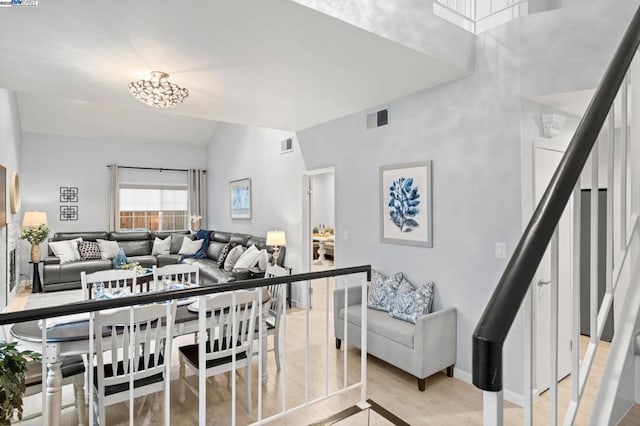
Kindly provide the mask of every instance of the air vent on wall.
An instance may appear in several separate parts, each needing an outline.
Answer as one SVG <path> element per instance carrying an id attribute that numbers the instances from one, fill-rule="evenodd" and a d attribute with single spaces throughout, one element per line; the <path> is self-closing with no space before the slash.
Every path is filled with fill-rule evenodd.
<path id="1" fill-rule="evenodd" d="M 369 129 L 383 126 L 388 124 L 388 108 L 374 112 L 366 115 L 366 121 L 367 129 Z"/>
<path id="2" fill-rule="evenodd" d="M 288 138 L 286 139 L 281 141 L 281 154 L 288 153 L 293 151 L 293 142 L 292 138 Z"/>

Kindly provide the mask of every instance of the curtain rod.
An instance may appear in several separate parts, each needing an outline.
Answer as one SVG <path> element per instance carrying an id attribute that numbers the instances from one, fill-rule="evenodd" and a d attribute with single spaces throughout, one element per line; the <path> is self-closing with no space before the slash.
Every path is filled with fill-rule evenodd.
<path id="1" fill-rule="evenodd" d="M 147 167 L 125 166 L 117 166 L 118 168 L 127 169 L 148 170 L 154 170 L 162 172 L 163 171 L 174 171 L 187 172 L 190 170 L 186 169 L 165 168 Z M 105 167 L 110 168 L 111 166 L 112 165 L 108 165 Z M 203 170 L 204 173 L 206 173 L 206 170 Z"/>

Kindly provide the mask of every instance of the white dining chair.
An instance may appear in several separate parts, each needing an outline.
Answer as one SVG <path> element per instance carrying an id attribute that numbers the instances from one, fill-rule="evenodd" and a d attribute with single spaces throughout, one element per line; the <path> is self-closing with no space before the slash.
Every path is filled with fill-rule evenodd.
<path id="1" fill-rule="evenodd" d="M 274 336 L 274 351 L 277 369 L 281 370 L 280 337 L 281 330 L 280 325 L 283 313 L 284 313 L 283 300 L 285 293 L 286 284 L 276 284 L 267 286 L 270 296 L 267 312 L 264 316 L 264 320 L 268 336 Z M 271 278 L 289 275 L 289 271 L 278 265 L 268 265 L 266 269 L 264 278 Z"/>
<path id="2" fill-rule="evenodd" d="M 171 264 L 160 267 L 153 266 L 152 270 L 153 274 L 154 288 L 157 290 L 162 289 L 162 280 L 167 279 L 173 284 L 177 283 L 184 284 L 199 285 L 199 266 L 192 264 Z"/>
<path id="3" fill-rule="evenodd" d="M 203 338 L 198 342 L 206 345 L 205 376 L 208 377 L 232 371 L 232 354 L 235 349 L 236 368 L 245 368 L 244 378 L 246 390 L 246 409 L 250 414 L 252 408 L 251 389 L 252 343 L 254 338 L 256 319 L 258 312 L 257 304 L 261 302 L 258 289 L 250 291 L 240 290 L 235 292 L 235 316 L 233 312 L 233 301 L 234 297 L 232 292 L 216 294 L 205 298 L 206 312 L 211 314 L 207 319 L 207 336 L 215 336 L 215 341 L 207 338 L 206 343 Z M 186 366 L 198 373 L 199 369 L 199 343 L 179 347 L 180 377 L 178 398 L 180 402 L 185 402 L 185 391 L 187 386 L 193 393 L 198 394 L 198 389 L 190 384 L 186 378 Z"/>
<path id="4" fill-rule="evenodd" d="M 137 275 L 135 270 L 110 269 L 87 274 L 84 270 L 81 273 L 81 279 L 83 295 L 84 300 L 93 299 L 96 291 L 102 293 L 109 293 L 113 294 L 122 291 L 126 289 L 132 292 L 138 292 L 136 281 Z"/>
<path id="5" fill-rule="evenodd" d="M 105 407 L 114 404 L 142 396 L 162 391 L 166 392 L 165 382 L 169 381 L 169 366 L 165 361 L 170 364 L 173 332 L 177 304 L 174 302 L 169 304 L 163 303 L 135 306 L 131 309 L 121 309 L 114 312 L 97 312 L 95 316 L 95 330 L 102 330 L 103 334 L 102 338 L 95 339 L 96 351 L 96 364 L 94 368 L 93 381 L 94 392 L 93 411 L 100 425 L 105 425 Z M 170 413 L 169 403 L 163 404 L 165 424 L 169 419 Z M 128 391 L 133 383 L 133 398 Z M 167 393 L 163 401 L 168 402 Z M 168 309 L 171 317 L 167 320 Z M 155 406 L 159 407 L 157 400 Z"/>

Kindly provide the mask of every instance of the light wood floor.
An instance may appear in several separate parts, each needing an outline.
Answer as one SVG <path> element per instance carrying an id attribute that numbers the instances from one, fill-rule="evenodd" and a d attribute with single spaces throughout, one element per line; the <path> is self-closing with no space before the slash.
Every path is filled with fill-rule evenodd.
<path id="1" fill-rule="evenodd" d="M 305 355 L 308 355 L 308 400 L 323 397 L 325 390 L 325 366 L 329 366 L 328 387 L 330 392 L 341 388 L 344 382 L 343 360 L 344 350 L 335 350 L 333 332 L 332 296 L 326 306 L 326 279 L 313 283 L 313 309 L 309 310 L 309 352 L 305 354 L 306 311 L 294 308 L 287 311 L 286 353 L 287 361 L 286 371 L 276 369 L 273 351 L 268 353 L 269 382 L 263 386 L 263 418 L 277 413 L 282 408 L 283 390 L 283 378 L 286 378 L 286 407 L 292 407 L 305 401 Z M 369 355 L 367 374 L 367 396 L 412 425 L 482 425 L 482 393 L 471 385 L 441 373 L 428 378 L 425 392 L 418 392 L 416 379 L 410 375 Z M 271 424 L 303 425 L 322 420 L 360 400 L 360 390 L 354 390 L 296 412 Z M 207 388 L 207 425 L 226 425 L 231 423 L 231 385 L 226 375 L 211 378 Z M 172 363 L 171 400 L 172 425 L 196 425 L 198 420 L 198 400 L 196 395 L 188 394 L 185 404 L 177 401 L 178 363 L 175 358 Z M 236 419 L 238 426 L 257 421 L 257 363 L 252 372 L 253 408 L 251 415 L 247 412 L 244 400 L 244 371 L 237 373 L 237 402 Z M 590 409 L 599 377 L 606 361 L 609 344 L 601 344 L 593 370 L 595 377 L 590 380 L 585 398 L 585 406 L 581 411 L 576 424 L 587 424 Z M 135 403 L 136 425 L 161 425 L 162 411 L 153 409 L 157 397 L 161 400 L 161 394 L 138 398 Z M 348 366 L 347 385 L 357 383 L 360 375 L 360 351 L 350 346 L 346 353 Z M 122 403 L 107 408 L 108 425 L 126 425 L 128 420 L 128 404 Z M 347 425 L 373 424 L 386 426 L 385 420 L 374 413 L 363 412 L 338 424 Z M 535 404 L 534 413 L 535 424 L 548 424 L 548 393 L 544 393 Z M 505 402 L 505 425 L 523 424 L 523 410 Z M 570 394 L 572 380 L 569 376 L 561 382 L 559 387 L 560 407 L 566 407 Z M 25 412 L 41 411 L 40 395 L 25 399 Z M 22 292 L 12 302 L 10 310 L 21 310 L 24 306 L 29 293 Z M 78 424 L 73 408 L 63 411 L 63 425 Z M 73 402 L 72 388 L 68 385 L 63 391 L 63 401 Z M 326 355 L 326 333 L 325 320 L 329 308 L 328 359 Z M 193 338 L 188 335 L 175 340 L 177 345 L 192 343 Z M 23 424 L 28 426 L 42 424 L 41 418 Z M 560 408 L 560 416 L 564 415 L 564 408 Z M 196 375 L 189 376 L 196 383 Z M 329 281 L 329 292 L 334 283 Z M 269 347 L 274 346 L 270 338 Z"/>

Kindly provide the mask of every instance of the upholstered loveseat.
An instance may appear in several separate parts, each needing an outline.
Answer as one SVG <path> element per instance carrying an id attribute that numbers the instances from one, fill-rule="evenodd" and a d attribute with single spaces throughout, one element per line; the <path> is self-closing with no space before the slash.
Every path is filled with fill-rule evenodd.
<path id="1" fill-rule="evenodd" d="M 129 262 L 139 262 L 141 266 L 149 268 L 154 265 L 161 266 L 181 262 L 197 264 L 200 270 L 200 281 L 204 284 L 211 284 L 251 278 L 255 275 L 247 269 L 227 271 L 217 266 L 218 260 L 226 244 L 241 245 L 246 248 L 254 245 L 259 249 L 266 249 L 269 254 L 269 262 L 274 249 L 266 244 L 265 238 L 246 234 L 212 231 L 205 258 L 199 259 L 184 257 L 178 253 L 183 243 L 183 238 L 194 239 L 194 235 L 187 232 L 179 233 L 121 232 L 75 232 L 55 233 L 50 242 L 70 240 L 81 238 L 85 241 L 107 240 L 116 241 L 127 257 Z M 83 260 L 61 263 L 60 259 L 54 255 L 53 251 L 49 247 L 48 255 L 44 260 L 43 276 L 42 280 L 44 291 L 50 291 L 81 288 L 80 273 L 84 271 L 89 273 L 113 268 L 113 260 Z M 171 246 L 169 254 L 151 255 L 155 238 L 164 239 L 171 235 Z M 286 249 L 281 246 L 277 264 L 283 265 Z"/>
<path id="2" fill-rule="evenodd" d="M 455 308 L 444 309 L 417 318 L 416 324 L 391 317 L 388 312 L 367 308 L 367 352 L 372 355 L 409 373 L 417 378 L 420 391 L 424 391 L 426 378 L 439 371 L 446 369 L 447 375 L 452 377 L 456 358 L 456 339 L 457 321 Z M 348 305 L 345 311 L 345 289 L 334 290 L 334 328 L 336 340 L 336 348 L 340 349 L 344 337 L 344 321 L 347 317 L 347 343 L 361 348 L 361 319 L 362 301 L 361 286 L 347 288 L 347 299 Z"/>

